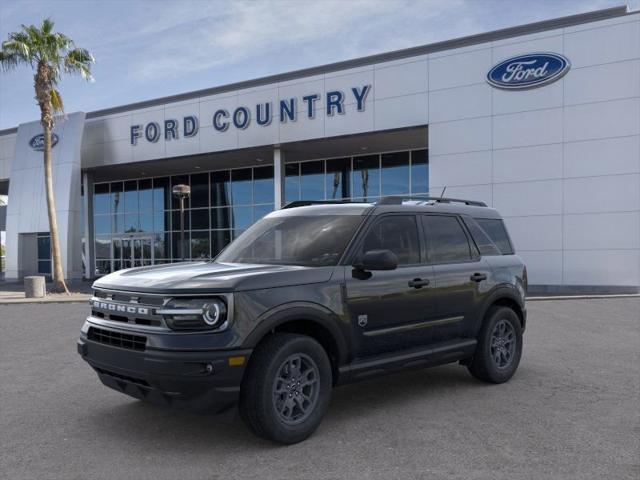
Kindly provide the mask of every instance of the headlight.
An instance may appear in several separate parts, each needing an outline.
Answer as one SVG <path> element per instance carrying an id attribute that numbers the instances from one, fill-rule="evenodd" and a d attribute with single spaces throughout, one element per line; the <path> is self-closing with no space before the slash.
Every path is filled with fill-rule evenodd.
<path id="1" fill-rule="evenodd" d="M 205 299 L 181 299 L 177 298 L 171 300 L 160 309 L 155 312 L 163 316 L 170 329 L 179 330 L 219 329 L 225 326 L 227 318 L 227 308 L 225 302 L 221 299 L 217 298 Z"/>

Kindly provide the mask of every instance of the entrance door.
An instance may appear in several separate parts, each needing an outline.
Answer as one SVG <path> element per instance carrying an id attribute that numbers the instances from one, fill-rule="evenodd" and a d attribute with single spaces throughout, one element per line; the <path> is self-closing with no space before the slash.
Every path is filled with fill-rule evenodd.
<path id="1" fill-rule="evenodd" d="M 153 265 L 153 242 L 151 237 L 145 236 L 130 236 L 126 237 L 114 238 L 112 242 L 113 271 L 129 268 L 149 265 Z"/>

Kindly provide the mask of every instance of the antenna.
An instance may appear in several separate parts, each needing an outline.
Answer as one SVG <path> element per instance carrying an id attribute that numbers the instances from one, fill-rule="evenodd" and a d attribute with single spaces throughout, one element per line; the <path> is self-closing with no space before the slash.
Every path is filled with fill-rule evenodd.
<path id="1" fill-rule="evenodd" d="M 443 199 L 444 195 L 445 192 L 447 187 L 445 185 L 440 196 L 440 200 L 439 198 L 440 201 Z"/>

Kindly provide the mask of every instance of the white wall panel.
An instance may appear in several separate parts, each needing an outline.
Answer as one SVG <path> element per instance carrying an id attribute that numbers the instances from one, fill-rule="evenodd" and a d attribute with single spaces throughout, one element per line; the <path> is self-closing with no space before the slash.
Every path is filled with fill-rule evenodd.
<path id="1" fill-rule="evenodd" d="M 486 75 L 492 64 L 491 48 L 482 48 L 470 52 L 454 54 L 450 54 L 438 57 L 434 54 L 429 57 L 429 91 L 441 89 L 457 87 L 485 82 Z"/>
<path id="2" fill-rule="evenodd" d="M 280 142 L 284 143 L 305 139 L 320 138 L 325 136 L 324 121 L 325 115 L 323 110 L 318 112 L 315 119 L 310 119 L 305 115 L 299 115 L 297 122 L 292 122 L 278 123 Z"/>
<path id="3" fill-rule="evenodd" d="M 565 85 L 565 93 L 564 104 L 568 105 L 636 97 L 640 96 L 640 60 L 620 62 L 570 70 L 564 79 Z"/>
<path id="4" fill-rule="evenodd" d="M 495 184 L 493 187 L 494 207 L 498 209 L 503 216 L 552 215 L 562 213 L 562 180 L 546 180 L 541 181 Z"/>
<path id="5" fill-rule="evenodd" d="M 519 251 L 517 252 L 524 262 L 527 267 L 528 279 L 529 285 L 558 285 L 562 284 L 563 274 L 563 253 L 559 250 L 553 251 Z"/>
<path id="6" fill-rule="evenodd" d="M 487 184 L 491 183 L 492 161 L 491 151 L 480 151 L 459 154 L 439 155 L 431 155 L 429 159 L 429 172 L 430 182 L 434 185 L 452 187 L 450 186 Z"/>
<path id="7" fill-rule="evenodd" d="M 498 115 L 508 113 L 513 113 L 531 110 L 539 110 L 557 107 L 561 107 L 563 103 L 563 78 L 549 85 L 534 89 L 515 91 L 493 89 L 493 114 Z"/>
<path id="8" fill-rule="evenodd" d="M 493 181 L 498 183 L 552 179 L 562 177 L 562 158 L 563 152 L 562 143 L 528 147 L 522 147 L 509 149 L 493 150 Z"/>
<path id="9" fill-rule="evenodd" d="M 345 107 L 345 114 L 335 114 L 332 116 L 325 116 L 324 122 L 325 124 L 325 136 L 335 136 L 360 133 L 369 132 L 374 130 L 374 120 L 373 109 L 369 108 L 358 112 L 356 104 L 347 104 Z"/>
<path id="10" fill-rule="evenodd" d="M 564 213 L 581 213 L 627 211 L 637 211 L 640 207 L 640 174 L 621 175 L 564 179 Z"/>
<path id="11" fill-rule="evenodd" d="M 426 125 L 428 122 L 428 100 L 426 92 L 412 95 L 376 100 L 374 106 L 374 120 L 375 130 L 382 130 L 406 127 L 409 126 Z M 367 108 L 372 108 L 369 104 Z"/>
<path id="12" fill-rule="evenodd" d="M 202 125 L 201 123 L 199 133 L 200 151 L 205 152 L 212 152 L 236 149 L 238 148 L 238 130 L 231 127 L 224 132 L 220 132 L 214 129 L 212 125 Z"/>
<path id="13" fill-rule="evenodd" d="M 640 23 L 634 22 L 599 28 L 595 28 L 578 32 L 565 34 L 564 49 L 565 55 L 571 60 L 573 67 L 579 67 L 640 58 Z"/>
<path id="14" fill-rule="evenodd" d="M 638 250 L 566 250 L 564 254 L 564 283 L 570 285 L 627 286 L 640 286 L 640 254 Z"/>
<path id="15" fill-rule="evenodd" d="M 493 148 L 497 149 L 524 146 L 555 143 L 562 143 L 562 109 L 550 109 L 495 116 L 493 118 Z"/>
<path id="16" fill-rule="evenodd" d="M 597 249 L 601 250 L 624 249 L 640 249 L 640 212 L 606 213 L 571 215 L 564 215 L 564 249 Z"/>
<path id="17" fill-rule="evenodd" d="M 513 217 L 506 217 L 505 222 L 511 239 L 517 252 L 521 250 L 528 250 L 532 251 L 543 250 L 560 250 L 563 248 L 562 235 L 562 215 L 554 215 L 544 216 Z M 539 232 L 544 234 L 532 234 L 532 232 Z"/>
<path id="18" fill-rule="evenodd" d="M 609 175 L 640 172 L 640 135 L 633 136 L 564 143 L 564 177 L 577 177 L 586 176 Z"/>
<path id="19" fill-rule="evenodd" d="M 536 52 L 554 52 L 563 54 L 563 43 L 562 30 L 555 30 L 553 31 L 547 31 L 520 37 L 501 40 L 493 42 L 493 63 L 496 64 L 506 59 L 514 56 Z"/>
<path id="20" fill-rule="evenodd" d="M 374 73 L 375 77 L 375 98 L 380 99 L 417 93 L 426 92 L 428 89 L 427 59 L 417 62 L 400 64 L 395 66 L 382 68 L 377 66 Z M 363 85 L 356 85 L 360 87 Z"/>
<path id="21" fill-rule="evenodd" d="M 360 89 L 365 85 L 373 85 L 373 91 L 369 92 L 369 100 L 373 99 L 375 94 L 374 76 L 373 67 L 371 66 L 359 72 L 334 76 L 325 75 L 325 92 L 333 91 L 337 90 L 343 92 L 344 96 L 344 104 L 347 105 L 355 104 L 356 101 L 351 89 L 355 87 Z M 323 98 L 326 102 L 326 98 L 323 94 Z"/>
<path id="22" fill-rule="evenodd" d="M 564 124 L 564 135 L 565 141 L 574 141 L 640 134 L 640 98 L 628 99 L 571 106 L 565 107 Z"/>
<path id="23" fill-rule="evenodd" d="M 430 123 L 463 119 L 491 115 L 491 88 L 487 83 L 434 91 L 429 92 L 429 100 L 430 112 L 429 119 Z"/>
<path id="24" fill-rule="evenodd" d="M 430 153 L 434 155 L 443 154 L 458 153 L 491 149 L 491 116 L 471 119 L 431 124 L 429 126 L 429 143 Z"/>

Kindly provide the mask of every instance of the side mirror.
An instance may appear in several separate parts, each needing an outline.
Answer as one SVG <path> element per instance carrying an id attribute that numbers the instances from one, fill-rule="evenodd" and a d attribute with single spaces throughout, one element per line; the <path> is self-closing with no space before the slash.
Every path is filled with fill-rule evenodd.
<path id="1" fill-rule="evenodd" d="M 365 252 L 363 256 L 353 265 L 356 269 L 364 271 L 385 270 L 393 270 L 397 268 L 398 264 L 398 258 L 392 251 L 385 249 L 381 249 L 377 250 L 372 250 Z"/>

